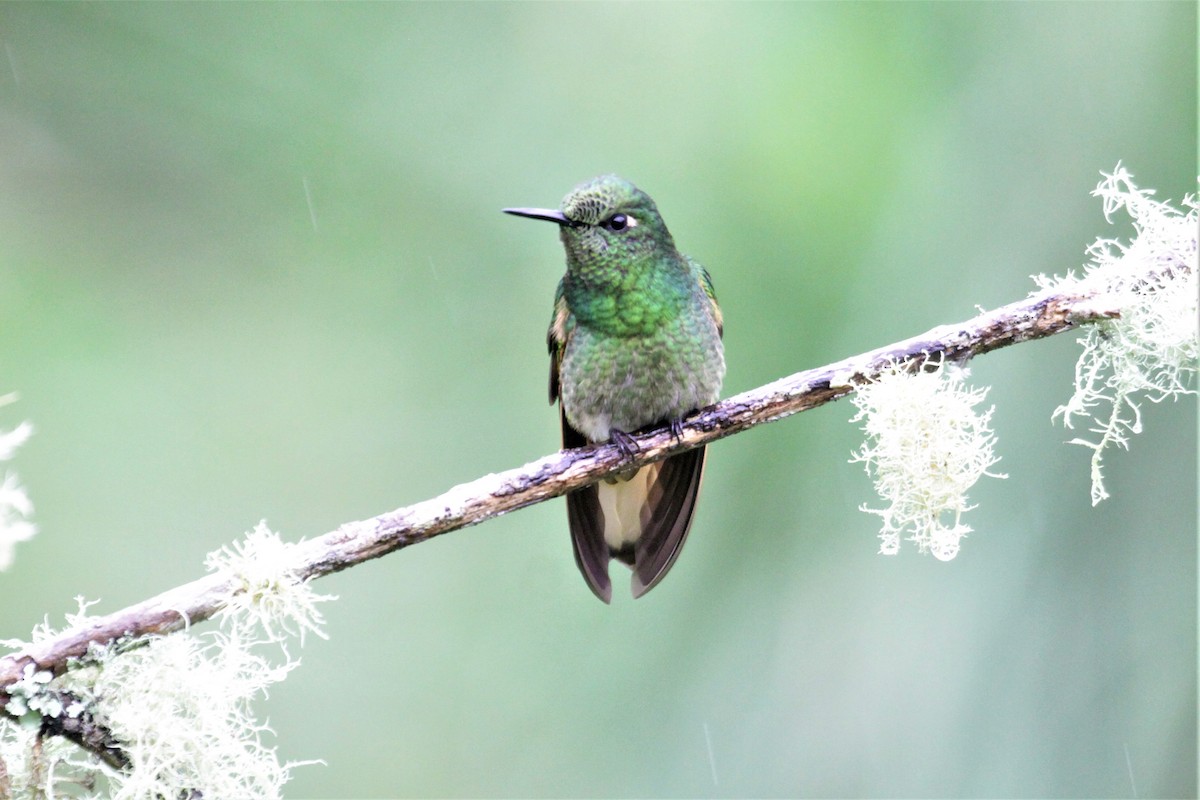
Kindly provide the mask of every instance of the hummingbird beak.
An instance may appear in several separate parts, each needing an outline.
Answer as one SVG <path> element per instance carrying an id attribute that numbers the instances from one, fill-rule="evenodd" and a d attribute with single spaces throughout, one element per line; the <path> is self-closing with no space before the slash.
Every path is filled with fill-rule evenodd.
<path id="1" fill-rule="evenodd" d="M 570 219 L 564 215 L 561 211 L 535 208 L 505 208 L 502 212 L 514 215 L 529 218 L 554 222 L 561 226 L 574 228 L 579 227 L 582 223 Z"/>

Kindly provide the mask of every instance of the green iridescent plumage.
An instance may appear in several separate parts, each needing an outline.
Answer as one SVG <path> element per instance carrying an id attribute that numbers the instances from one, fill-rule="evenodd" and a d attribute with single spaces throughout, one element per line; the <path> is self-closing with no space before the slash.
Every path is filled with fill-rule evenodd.
<path id="1" fill-rule="evenodd" d="M 629 433 L 650 426 L 672 424 L 718 398 L 725 369 L 722 342 L 722 320 L 709 276 L 701 266 L 678 251 L 650 196 L 617 176 L 602 176 L 582 184 L 565 197 L 560 210 L 506 209 L 509 213 L 558 223 L 568 268 L 558 287 L 548 339 L 551 356 L 550 398 L 560 400 L 564 447 L 613 440 L 626 447 Z M 607 603 L 612 593 L 606 566 L 614 556 L 632 567 L 635 597 L 652 588 L 673 564 L 688 532 L 703 470 L 704 450 L 700 448 L 568 495 L 568 512 L 577 561 L 592 590 Z"/>

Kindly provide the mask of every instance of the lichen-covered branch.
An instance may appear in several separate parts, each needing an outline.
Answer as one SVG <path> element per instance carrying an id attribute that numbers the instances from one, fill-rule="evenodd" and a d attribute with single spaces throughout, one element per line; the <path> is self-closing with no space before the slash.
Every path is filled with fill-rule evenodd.
<path id="1" fill-rule="evenodd" d="M 557 452 L 516 468 L 486 476 L 455 487 L 441 495 L 366 520 L 351 522 L 319 537 L 290 546 L 289 554 L 297 580 L 309 580 L 339 571 L 408 546 L 568 492 L 629 467 L 644 464 L 836 400 L 898 363 L 916 368 L 932 357 L 958 363 L 1005 346 L 1065 332 L 1080 324 L 1120 315 L 1117 307 L 1100 295 L 1046 291 L 953 325 L 940 326 L 921 335 L 837 362 L 797 373 L 714 404 L 685 419 L 678 440 L 665 428 L 641 433 L 635 440 L 640 452 L 627 459 L 615 445 L 604 445 Z M 236 579 L 223 572 L 217 572 L 29 646 L 0 659 L 0 711 L 6 705 L 12 685 L 21 679 L 27 666 L 60 674 L 70 659 L 85 655 L 91 642 L 106 643 L 123 638 L 168 633 L 209 618 L 243 590 Z"/>

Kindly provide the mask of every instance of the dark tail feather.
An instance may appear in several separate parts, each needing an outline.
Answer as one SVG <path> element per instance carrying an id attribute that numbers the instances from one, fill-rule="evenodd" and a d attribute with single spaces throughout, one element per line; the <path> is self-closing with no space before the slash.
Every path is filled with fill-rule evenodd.
<path id="1" fill-rule="evenodd" d="M 575 559 L 578 567 L 589 587 L 598 598 L 607 604 L 611 602 L 611 585 L 608 573 L 609 553 L 604 537 L 604 516 L 599 502 L 597 485 L 592 485 L 567 494 L 568 519 Z M 587 443 L 585 437 L 569 425 L 560 406 L 560 421 L 564 448 L 574 448 L 583 446 Z M 556 371 L 552 371 L 552 390 L 556 388 Z"/>
<path id="2" fill-rule="evenodd" d="M 597 485 L 592 485 L 569 493 L 566 497 L 569 525 L 576 562 L 589 587 L 600 600 L 608 604 L 611 599 L 611 585 L 608 573 L 609 549 L 604 538 L 604 517 L 598 498 Z"/>
<path id="3" fill-rule="evenodd" d="M 635 598 L 642 596 L 660 582 L 673 565 L 681 550 L 690 528 L 703 474 L 706 455 L 705 448 L 701 447 L 674 456 L 663 461 L 657 479 L 651 488 L 647 508 L 644 514 L 643 532 L 635 544 L 635 560 L 632 590 Z"/>

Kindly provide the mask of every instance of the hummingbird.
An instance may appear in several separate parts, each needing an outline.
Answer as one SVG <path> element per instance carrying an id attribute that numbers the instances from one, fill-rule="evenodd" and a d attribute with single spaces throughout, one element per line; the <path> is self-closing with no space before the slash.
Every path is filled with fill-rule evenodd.
<path id="1" fill-rule="evenodd" d="M 550 356 L 549 403 L 558 402 L 563 448 L 612 441 L 628 456 L 637 451 L 632 432 L 667 425 L 678 437 L 684 416 L 717 400 L 725 373 L 722 317 L 708 272 L 697 262 L 679 252 L 651 197 L 627 180 L 608 174 L 581 183 L 564 198 L 559 209 L 507 208 L 506 213 L 557 224 L 566 255 L 566 272 L 558 284 L 547 340 Z M 703 446 L 609 478 L 567 494 L 568 520 L 576 563 L 593 594 L 607 604 L 612 599 L 608 564 L 613 557 L 632 568 L 632 596 L 639 597 L 658 584 L 676 561 L 690 528 L 705 465 Z"/>

